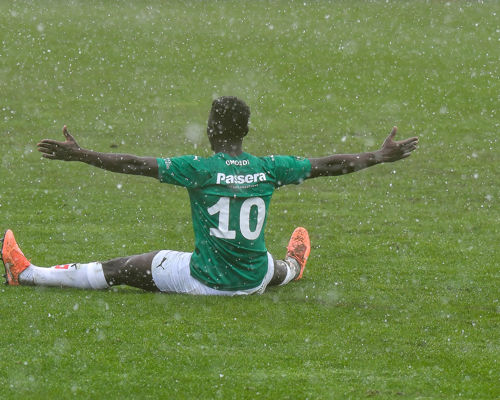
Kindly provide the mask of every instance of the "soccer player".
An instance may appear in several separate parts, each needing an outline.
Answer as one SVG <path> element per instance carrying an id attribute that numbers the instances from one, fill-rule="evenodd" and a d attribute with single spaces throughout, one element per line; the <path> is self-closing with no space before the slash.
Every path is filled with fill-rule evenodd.
<path id="1" fill-rule="evenodd" d="M 378 151 L 355 154 L 333 155 L 320 158 L 305 158 L 282 155 L 259 157 L 243 152 L 243 139 L 247 134 L 250 109 L 243 101 L 235 97 L 225 96 L 213 101 L 207 124 L 207 133 L 214 155 L 207 158 L 190 155 L 167 158 L 141 157 L 126 154 L 102 153 L 82 148 L 64 126 L 65 142 L 44 139 L 37 145 L 44 158 L 52 160 L 79 161 L 113 172 L 140 175 L 157 179 L 161 182 L 185 187 L 189 193 L 195 238 L 194 251 L 189 253 L 170 250 L 164 250 L 114 259 L 105 262 L 73 263 L 44 268 L 33 265 L 24 255 L 17 244 L 11 229 L 5 233 L 1 250 L 8 285 L 31 285 L 103 289 L 116 285 L 128 285 L 146 290 L 201 295 L 231 295 L 263 293 L 268 285 L 284 285 L 293 280 L 301 279 L 310 251 L 310 242 L 307 230 L 299 226 L 293 233 L 284 260 L 276 260 L 267 251 L 264 238 L 264 233 L 271 197 L 275 188 L 289 184 L 298 184 L 307 179 L 351 173 L 380 163 L 396 161 L 408 157 L 418 144 L 418 137 L 395 142 L 396 128 L 394 128 Z"/>

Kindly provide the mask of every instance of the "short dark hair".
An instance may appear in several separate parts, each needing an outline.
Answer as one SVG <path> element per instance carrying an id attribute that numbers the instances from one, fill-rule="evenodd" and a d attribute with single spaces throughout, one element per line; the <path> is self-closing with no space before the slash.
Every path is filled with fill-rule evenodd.
<path id="1" fill-rule="evenodd" d="M 230 139 L 242 139 L 248 132 L 248 123 L 250 116 L 250 109 L 245 102 L 233 96 L 222 96 L 213 101 L 209 116 L 207 128 L 207 133 L 209 137 L 222 137 Z"/>

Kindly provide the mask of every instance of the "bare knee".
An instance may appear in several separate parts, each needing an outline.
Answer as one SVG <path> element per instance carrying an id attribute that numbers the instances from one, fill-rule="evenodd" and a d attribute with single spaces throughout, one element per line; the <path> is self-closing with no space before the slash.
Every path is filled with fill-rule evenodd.
<path id="1" fill-rule="evenodd" d="M 131 257 L 119 257 L 121 258 L 116 258 L 102 263 L 103 270 L 105 278 L 110 286 L 122 284 L 121 282 L 120 276 L 126 268 L 127 263 Z"/>
<path id="2" fill-rule="evenodd" d="M 274 273 L 272 278 L 269 284 L 271 286 L 279 285 L 283 282 L 287 275 L 287 268 L 285 263 L 281 260 L 274 260 Z"/>
<path id="3" fill-rule="evenodd" d="M 113 259 L 103 263 L 103 271 L 106 279 L 109 285 L 121 285 L 123 284 L 149 290 L 156 290 L 156 286 L 152 278 L 151 269 L 152 261 L 157 252 L 152 252 L 143 254 Z"/>

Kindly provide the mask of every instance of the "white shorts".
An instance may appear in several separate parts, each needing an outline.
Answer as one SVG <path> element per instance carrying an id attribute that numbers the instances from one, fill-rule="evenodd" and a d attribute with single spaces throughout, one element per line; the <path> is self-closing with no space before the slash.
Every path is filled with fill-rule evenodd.
<path id="1" fill-rule="evenodd" d="M 154 282 L 160 291 L 171 293 L 180 293 L 198 295 L 215 295 L 224 296 L 245 295 L 257 293 L 262 294 L 273 277 L 274 271 L 274 262 L 270 253 L 268 253 L 268 270 L 261 284 L 254 288 L 244 290 L 230 291 L 217 290 L 205 285 L 190 275 L 190 261 L 192 253 L 167 250 L 162 250 L 153 258 L 152 265 L 152 277 Z"/>

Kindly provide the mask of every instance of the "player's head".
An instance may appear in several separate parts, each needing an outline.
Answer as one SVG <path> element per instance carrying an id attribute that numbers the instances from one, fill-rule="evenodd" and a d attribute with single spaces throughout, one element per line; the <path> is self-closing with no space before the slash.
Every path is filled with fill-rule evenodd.
<path id="1" fill-rule="evenodd" d="M 248 125 L 250 114 L 250 110 L 247 104 L 243 101 L 233 96 L 224 96 L 218 98 L 213 101 L 208 120 L 207 127 L 207 134 L 211 143 L 237 143 L 242 141 L 243 137 L 247 135 L 248 131 Z"/>

